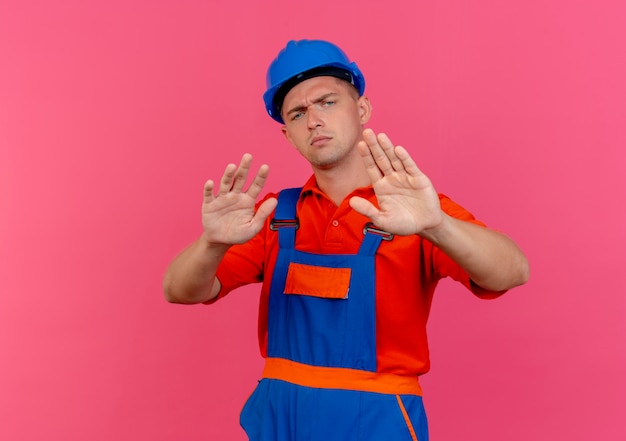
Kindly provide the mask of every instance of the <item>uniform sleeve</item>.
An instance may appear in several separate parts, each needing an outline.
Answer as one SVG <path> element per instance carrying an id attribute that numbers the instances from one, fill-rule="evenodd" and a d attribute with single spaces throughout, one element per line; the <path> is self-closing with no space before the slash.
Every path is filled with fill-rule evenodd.
<path id="1" fill-rule="evenodd" d="M 449 277 L 456 281 L 460 282 L 474 294 L 480 298 L 489 299 L 498 297 L 507 291 L 495 292 L 484 289 L 472 282 L 467 272 L 463 269 L 442 251 L 433 246 L 433 258 L 436 271 L 441 278 L 445 277 Z M 485 227 L 484 223 L 478 220 L 468 211 L 445 195 L 440 194 L 440 201 L 442 210 L 447 214 L 457 219 L 473 223 L 480 226 Z"/>

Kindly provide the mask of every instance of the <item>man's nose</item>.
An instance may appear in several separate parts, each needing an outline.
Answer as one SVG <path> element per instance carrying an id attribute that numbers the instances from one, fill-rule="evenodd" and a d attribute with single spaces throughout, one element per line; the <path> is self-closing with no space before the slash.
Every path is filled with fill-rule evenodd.
<path id="1" fill-rule="evenodd" d="M 312 106 L 308 109 L 307 114 L 307 119 L 308 127 L 312 129 L 316 128 L 317 127 L 323 126 L 323 121 L 321 117 L 320 110 L 315 107 L 317 106 Z"/>

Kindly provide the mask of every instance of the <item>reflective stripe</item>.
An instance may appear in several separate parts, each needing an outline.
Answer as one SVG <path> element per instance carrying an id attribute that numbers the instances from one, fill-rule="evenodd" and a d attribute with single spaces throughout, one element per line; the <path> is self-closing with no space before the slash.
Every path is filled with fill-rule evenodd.
<path id="1" fill-rule="evenodd" d="M 313 366 L 304 364 L 281 358 L 266 358 L 263 378 L 282 380 L 291 383 L 307 387 L 318 388 L 352 390 L 399 395 L 404 394 L 421 396 L 422 392 L 417 375 L 401 375 L 385 373 L 379 373 L 354 369 Z M 406 419 L 406 410 L 401 406 Z"/>
<path id="2" fill-rule="evenodd" d="M 399 395 L 396 395 L 397 400 L 406 423 L 408 429 L 410 433 L 411 437 L 413 441 L 418 441 L 413 425 L 410 419 L 407 411 Z"/>

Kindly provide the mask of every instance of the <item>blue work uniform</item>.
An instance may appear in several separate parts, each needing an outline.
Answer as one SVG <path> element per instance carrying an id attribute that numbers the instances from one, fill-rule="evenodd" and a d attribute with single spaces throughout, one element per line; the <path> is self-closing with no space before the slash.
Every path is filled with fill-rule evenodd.
<path id="1" fill-rule="evenodd" d="M 376 386 L 383 377 L 396 376 L 377 373 L 376 340 L 375 254 L 382 240 L 393 236 L 375 229 L 365 228 L 363 240 L 357 254 L 316 254 L 295 250 L 295 239 L 298 226 L 296 208 L 301 189 L 289 189 L 280 192 L 272 227 L 279 233 L 279 249 L 269 295 L 267 358 L 263 377 L 241 412 L 241 424 L 251 441 L 428 441 L 427 423 L 421 393 L 403 393 L 404 389 L 380 392 Z M 419 380 L 415 377 L 399 379 L 410 383 L 411 392 Z M 365 387 L 353 386 L 352 377 L 367 379 L 353 384 L 374 385 Z M 291 379 L 300 378 L 298 372 L 304 372 L 303 381 Z M 320 283 L 310 283 L 317 277 Z M 278 371 L 272 366 L 283 366 Z"/>

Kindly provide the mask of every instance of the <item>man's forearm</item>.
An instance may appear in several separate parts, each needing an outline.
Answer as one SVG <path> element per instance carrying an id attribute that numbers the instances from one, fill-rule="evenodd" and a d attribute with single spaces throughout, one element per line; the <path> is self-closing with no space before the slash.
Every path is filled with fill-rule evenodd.
<path id="1" fill-rule="evenodd" d="M 422 236 L 429 240 L 459 264 L 463 269 L 467 271 L 472 281 L 482 288 L 493 291 L 503 291 L 525 283 L 529 277 L 529 267 L 527 259 L 517 245 L 512 240 L 502 233 L 445 215 L 444 221 L 437 228 L 423 232 Z"/>
<path id="2" fill-rule="evenodd" d="M 192 304 L 206 302 L 216 297 L 220 289 L 220 284 L 215 276 L 218 267 L 229 246 L 212 246 L 204 237 L 200 237 L 174 259 L 169 266 L 163 280 L 163 289 L 167 301 L 174 303 Z"/>

